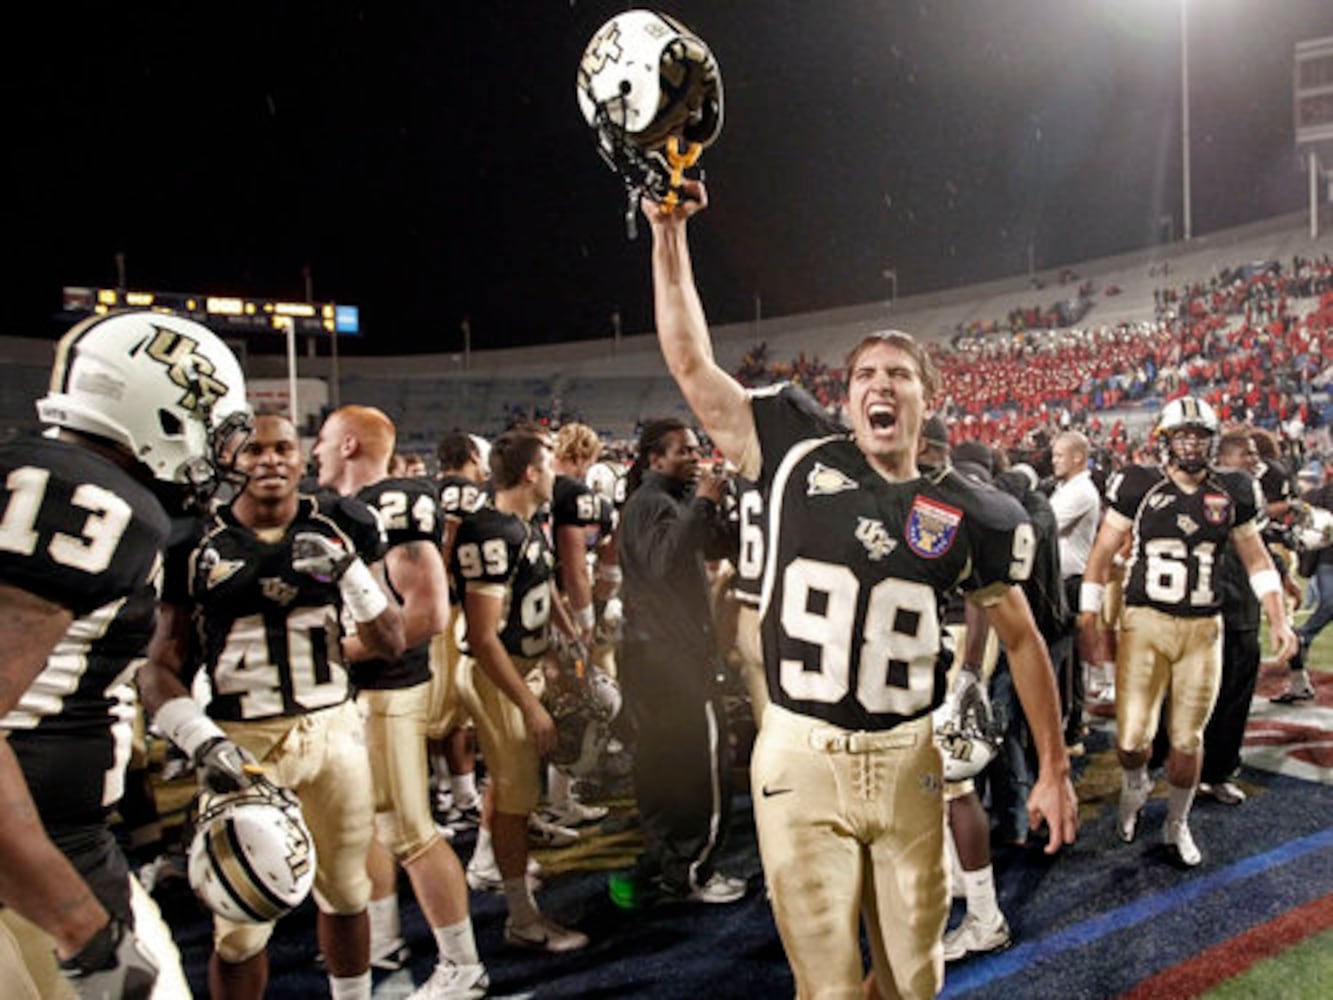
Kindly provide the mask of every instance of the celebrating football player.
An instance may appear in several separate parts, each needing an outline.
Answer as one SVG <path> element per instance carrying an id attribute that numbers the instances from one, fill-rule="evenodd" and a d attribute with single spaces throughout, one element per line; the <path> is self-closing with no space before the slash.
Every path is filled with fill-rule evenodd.
<path id="1" fill-rule="evenodd" d="M 752 785 L 761 854 L 776 920 L 800 995 L 856 995 L 863 975 L 857 921 L 864 914 L 878 990 L 885 995 L 928 997 L 937 994 L 944 974 L 940 937 L 948 911 L 943 840 L 941 757 L 932 740 L 932 709 L 941 701 L 949 654 L 942 645 L 938 611 L 942 595 L 960 587 L 984 607 L 1008 654 L 1038 746 L 1040 774 L 1029 799 L 1031 823 L 1048 822 L 1050 853 L 1075 837 L 1077 818 L 1049 657 L 1018 583 L 1030 569 L 1033 537 L 1027 518 L 1012 497 L 979 490 L 953 472 L 923 478 L 915 464 L 925 409 L 938 387 L 934 365 L 912 336 L 893 330 L 867 336 L 848 357 L 850 435 L 791 384 L 749 393 L 715 361 L 688 249 L 687 221 L 707 204 L 703 184 L 686 180 L 680 205 L 672 209 L 646 198 L 641 207 L 653 230 L 653 270 L 658 338 L 672 376 L 716 446 L 763 490 L 771 528 L 760 603 L 769 703 L 752 757 Z"/>
<path id="2" fill-rule="evenodd" d="M 54 436 L 19 439 L 0 449 L 0 729 L 0 937 L 0 980 L 7 996 L 60 996 L 59 971 L 83 997 L 147 997 L 157 976 L 160 995 L 188 994 L 175 946 L 152 901 L 133 878 L 108 826 L 108 815 L 121 797 L 135 709 L 134 674 L 151 631 L 169 519 L 159 498 L 178 514 L 182 489 L 211 487 L 218 475 L 215 447 L 231 432 L 248 426 L 243 375 L 229 348 L 200 324 L 160 313 L 122 313 L 88 319 L 67 333 L 58 347 L 49 394 L 37 403 L 42 422 L 57 430 Z"/>
<path id="3" fill-rule="evenodd" d="M 1163 839 L 1183 866 L 1199 865 L 1203 857 L 1190 832 L 1187 819 L 1200 777 L 1202 736 L 1218 695 L 1222 669 L 1221 595 L 1215 570 L 1225 545 L 1233 545 L 1268 618 L 1276 660 L 1284 663 L 1296 652 L 1297 640 L 1287 621 L 1279 577 L 1259 534 L 1259 513 L 1265 503 L 1256 481 L 1243 471 L 1211 467 L 1220 427 L 1211 406 L 1201 399 L 1187 395 L 1167 403 L 1153 432 L 1163 457 L 1161 466 L 1131 465 L 1112 477 L 1105 490 L 1109 504 L 1089 558 L 1080 591 L 1079 626 L 1089 646 L 1101 611 L 1104 587 L 1113 557 L 1127 537 L 1132 539 L 1116 659 L 1117 752 L 1123 771 L 1116 830 L 1123 841 L 1133 842 L 1152 786 L 1147 764 L 1163 701 L 1170 695 L 1167 815 Z"/>
<path id="4" fill-rule="evenodd" d="M 539 801 L 541 757 L 556 748 L 556 726 L 539 698 L 544 680 L 540 659 L 548 648 L 552 606 L 551 579 L 553 556 L 534 518 L 540 507 L 551 499 L 554 479 L 552 454 L 546 437 L 534 430 L 519 429 L 502 435 L 491 447 L 490 464 L 495 491 L 494 506 L 482 508 L 459 525 L 450 568 L 463 599 L 466 627 L 465 654 L 460 662 L 460 687 L 477 727 L 478 738 L 491 775 L 483 823 L 468 871 L 470 885 L 488 883 L 492 867 L 496 868 L 509 911 L 503 935 L 510 945 L 552 952 L 574 951 L 588 945 L 588 936 L 560 925 L 539 911 L 528 880 L 528 821 Z"/>
<path id="5" fill-rule="evenodd" d="M 448 585 L 440 549 L 442 537 L 437 496 L 429 480 L 387 477 L 396 434 L 392 421 L 377 408 L 349 405 L 336 410 L 324 421 L 313 450 L 320 485 L 360 499 L 378 511 L 389 541 L 384 563 L 387 582 L 402 604 L 407 652 L 397 660 L 367 658 L 354 638 L 346 643 L 353 679 L 366 720 L 366 739 L 375 787 L 378 837 L 369 852 L 372 897 L 369 905 L 372 961 L 393 968 L 401 964 L 402 941 L 398 908 L 395 860 L 403 866 L 439 950 L 439 964 L 416 997 L 460 999 L 483 996 L 489 980 L 478 955 L 468 910 L 468 894 L 463 869 L 453 849 L 433 824 L 429 798 L 426 729 L 431 689 L 430 640 L 447 626 L 449 616 Z"/>
<path id="6" fill-rule="evenodd" d="M 334 998 L 370 997 L 367 852 L 372 838 L 374 801 L 362 725 L 353 701 L 343 648 L 344 614 L 363 647 L 390 661 L 404 652 L 403 619 L 366 563 L 378 560 L 384 540 L 377 518 L 363 503 L 349 498 L 318 500 L 297 491 L 304 464 L 296 429 L 285 415 L 259 414 L 235 464 L 248 477 L 243 491 L 201 526 L 202 537 L 184 559 L 169 558 L 158 624 L 140 686 L 156 725 L 199 765 L 208 788 L 219 792 L 246 786 L 248 761 L 256 761 L 271 781 L 297 794 L 316 849 L 317 932 Z M 261 997 L 268 977 L 266 946 L 275 925 L 268 920 L 241 921 L 221 914 L 215 904 L 214 952 L 209 964 L 209 986 L 213 997 Z M 197 612 L 201 662 L 213 689 L 206 715 L 179 681 L 192 650 Z M 218 883 L 239 885 L 259 898 L 265 894 L 267 871 L 235 872 L 236 858 L 217 857 Z"/>

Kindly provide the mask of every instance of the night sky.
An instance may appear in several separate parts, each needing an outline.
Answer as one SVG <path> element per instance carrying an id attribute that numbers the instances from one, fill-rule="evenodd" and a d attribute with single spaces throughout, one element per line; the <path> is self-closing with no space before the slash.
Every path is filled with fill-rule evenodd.
<path id="1" fill-rule="evenodd" d="M 63 284 L 115 284 L 114 254 L 124 252 L 130 288 L 301 298 L 308 264 L 316 298 L 360 305 L 363 336 L 348 352 L 459 351 L 467 316 L 475 349 L 608 335 L 617 308 L 626 334 L 651 329 L 648 234 L 626 241 L 623 187 L 599 159 L 574 97 L 575 70 L 587 40 L 624 3 L 557 0 L 100 5 L 98 14 L 49 9 L 31 29 L 10 32 L 9 130 L 11 299 L 20 303 L 5 333 L 52 336 Z M 703 156 L 713 206 L 692 225 L 699 281 L 713 322 L 777 316 L 887 298 L 886 268 L 896 268 L 901 295 L 1027 271 L 1030 245 L 1039 269 L 1158 242 L 1166 214 L 1181 233 L 1179 0 L 683 0 L 665 7 L 709 42 L 722 68 L 727 116 L 719 142 Z M 1304 207 L 1308 182 L 1292 149 L 1291 57 L 1295 41 L 1333 33 L 1330 0 L 1189 0 L 1194 234 Z"/>

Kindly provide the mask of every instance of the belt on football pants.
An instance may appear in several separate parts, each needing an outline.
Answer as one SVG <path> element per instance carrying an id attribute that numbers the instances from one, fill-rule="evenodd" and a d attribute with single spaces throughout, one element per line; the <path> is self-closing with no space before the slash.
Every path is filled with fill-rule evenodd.
<path id="1" fill-rule="evenodd" d="M 892 728 L 880 731 L 853 731 L 830 725 L 823 721 L 784 708 L 770 702 L 766 709 L 760 728 L 769 733 L 770 738 L 789 746 L 805 745 L 818 752 L 859 754 L 888 749 L 906 749 L 917 745 L 932 734 L 932 721 L 930 715 L 907 721 Z"/>
<path id="2" fill-rule="evenodd" d="M 858 754 L 887 749 L 901 749 L 915 746 L 918 742 L 918 733 L 911 731 L 900 731 L 901 726 L 890 730 L 873 732 L 818 728 L 810 730 L 808 741 L 811 748 L 820 752 Z"/>

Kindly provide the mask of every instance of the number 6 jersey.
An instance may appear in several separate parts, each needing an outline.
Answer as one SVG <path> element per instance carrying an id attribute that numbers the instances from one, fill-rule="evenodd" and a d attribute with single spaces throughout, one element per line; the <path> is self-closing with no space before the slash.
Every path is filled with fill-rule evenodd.
<path id="1" fill-rule="evenodd" d="M 942 596 L 956 590 L 995 595 L 1028 577 L 1035 548 L 1032 528 L 1022 507 L 1005 493 L 974 485 L 950 470 L 905 481 L 890 481 L 873 469 L 847 430 L 820 414 L 805 393 L 786 385 L 752 394 L 751 402 L 763 459 L 759 485 L 765 495 L 767 515 L 761 596 L 764 655 L 770 698 L 784 708 L 852 730 L 883 730 L 931 711 L 943 698 L 945 672 L 952 659 L 941 625 Z"/>

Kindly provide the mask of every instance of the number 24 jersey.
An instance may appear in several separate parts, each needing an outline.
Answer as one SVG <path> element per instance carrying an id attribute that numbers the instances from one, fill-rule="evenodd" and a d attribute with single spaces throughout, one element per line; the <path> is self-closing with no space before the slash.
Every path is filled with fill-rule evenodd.
<path id="1" fill-rule="evenodd" d="M 957 589 L 995 597 L 1030 574 L 1035 547 L 1033 529 L 1022 507 L 1005 493 L 972 484 L 951 470 L 906 481 L 889 481 L 874 470 L 847 431 L 815 411 L 809 397 L 789 385 L 751 397 L 763 458 L 759 485 L 766 498 L 765 553 L 761 592 L 762 630 L 770 699 L 788 709 L 853 730 L 883 730 L 931 711 L 943 698 L 945 672 L 953 659 L 941 626 L 942 597 Z"/>

